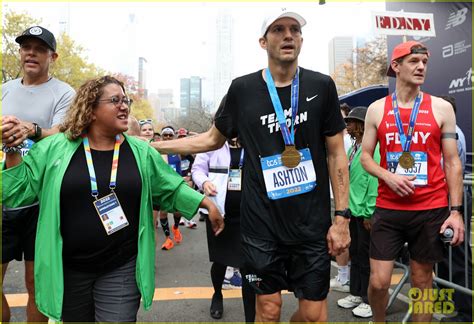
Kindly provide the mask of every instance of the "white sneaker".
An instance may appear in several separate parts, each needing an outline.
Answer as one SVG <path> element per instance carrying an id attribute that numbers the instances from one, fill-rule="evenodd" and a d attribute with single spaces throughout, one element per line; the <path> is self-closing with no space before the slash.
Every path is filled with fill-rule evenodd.
<path id="1" fill-rule="evenodd" d="M 193 220 L 186 220 L 185 223 L 186 227 L 193 229 L 195 229 L 197 227 L 197 223 Z"/>
<path id="2" fill-rule="evenodd" d="M 363 302 L 357 306 L 357 307 L 352 310 L 353 315 L 358 317 L 367 318 L 372 317 L 372 313 L 371 306 Z"/>
<path id="3" fill-rule="evenodd" d="M 181 217 L 179 222 L 179 226 L 180 224 L 181 226 L 185 225 L 187 220 L 185 218 Z"/>
<path id="4" fill-rule="evenodd" d="M 346 309 L 353 308 L 363 303 L 363 302 L 362 298 L 358 296 L 349 295 L 344 298 L 337 301 L 338 306 L 339 306 Z"/>
<path id="5" fill-rule="evenodd" d="M 343 292 L 349 292 L 350 290 L 350 281 L 346 281 L 345 283 L 340 283 L 338 275 L 330 280 L 330 286 L 331 290 Z"/>

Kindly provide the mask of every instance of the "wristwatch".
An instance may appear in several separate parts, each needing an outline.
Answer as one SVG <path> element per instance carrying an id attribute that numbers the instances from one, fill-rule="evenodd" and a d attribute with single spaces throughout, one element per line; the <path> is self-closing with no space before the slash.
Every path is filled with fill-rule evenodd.
<path id="1" fill-rule="evenodd" d="M 29 136 L 28 138 L 33 140 L 37 140 L 41 138 L 42 134 L 42 130 L 40 126 L 36 123 L 32 123 L 34 127 L 34 134 L 33 136 Z"/>
<path id="2" fill-rule="evenodd" d="M 457 211 L 461 213 L 463 212 L 463 206 L 461 205 L 457 205 L 459 206 L 452 206 L 450 207 L 450 211 Z"/>
<path id="3" fill-rule="evenodd" d="M 351 219 L 350 210 L 346 208 L 347 209 L 341 210 L 335 210 L 334 215 L 337 216 L 341 216 L 347 219 Z"/>

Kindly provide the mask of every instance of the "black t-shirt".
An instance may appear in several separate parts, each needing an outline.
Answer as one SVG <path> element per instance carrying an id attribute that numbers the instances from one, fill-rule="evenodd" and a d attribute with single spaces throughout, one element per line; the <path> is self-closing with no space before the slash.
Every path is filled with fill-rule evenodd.
<path id="1" fill-rule="evenodd" d="M 64 176 L 61 189 L 60 203 L 61 233 L 63 240 L 63 259 L 66 266 L 77 271 L 90 272 L 94 273 L 112 270 L 122 265 L 136 255 L 138 250 L 138 231 L 141 191 L 142 185 L 138 167 L 129 144 L 125 139 L 120 148 L 116 187 L 115 192 L 129 223 L 128 226 L 110 235 L 106 233 L 93 204 L 94 199 L 91 195 L 91 188 L 83 144 L 80 145 L 74 154 Z M 99 198 L 108 195 L 110 191 L 109 187 L 113 154 L 113 150 L 107 151 L 98 151 L 91 149 L 93 163 L 96 175 L 99 194 Z"/>
<path id="2" fill-rule="evenodd" d="M 282 153 L 285 145 L 280 130 L 276 131 L 277 119 L 266 84 L 260 71 L 235 79 L 230 86 L 225 104 L 216 114 L 215 124 L 218 130 L 228 138 L 240 137 L 246 153 L 241 210 L 241 230 L 244 235 L 286 243 L 296 243 L 319 240 L 325 237 L 331 222 L 330 211 L 329 179 L 327 165 L 325 136 L 334 136 L 346 127 L 341 115 L 335 84 L 331 78 L 320 73 L 300 68 L 299 107 L 295 125 L 295 142 L 297 149 L 309 148 L 316 171 L 317 185 L 313 191 L 284 199 L 270 200 L 267 195 L 259 158 Z M 291 119 L 291 85 L 276 89 L 288 120 Z"/>
<path id="3" fill-rule="evenodd" d="M 240 213 L 241 191 L 233 191 L 227 190 L 225 202 L 225 207 L 226 217 L 239 217 Z M 231 158 L 230 163 L 230 169 L 240 169 L 239 163 L 240 164 L 241 153 L 242 149 L 240 148 L 234 148 L 230 147 L 230 154 Z M 243 183 L 243 174 L 242 176 L 241 183 Z M 242 169 L 243 172 L 243 166 Z"/>

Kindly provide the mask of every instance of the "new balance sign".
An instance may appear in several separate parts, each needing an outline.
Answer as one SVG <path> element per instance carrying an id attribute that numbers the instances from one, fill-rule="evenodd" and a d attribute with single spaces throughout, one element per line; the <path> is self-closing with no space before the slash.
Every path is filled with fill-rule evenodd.
<path id="1" fill-rule="evenodd" d="M 375 31 L 377 34 L 392 35 L 398 35 L 430 37 L 436 37 L 433 15 L 434 14 L 400 12 L 373 12 L 372 14 L 375 25 Z"/>

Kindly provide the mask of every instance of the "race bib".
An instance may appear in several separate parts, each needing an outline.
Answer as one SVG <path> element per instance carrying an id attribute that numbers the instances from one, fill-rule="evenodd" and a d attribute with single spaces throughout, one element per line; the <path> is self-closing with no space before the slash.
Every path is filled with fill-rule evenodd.
<path id="1" fill-rule="evenodd" d="M 188 170 L 190 167 L 190 161 L 187 159 L 183 159 L 185 160 L 181 160 L 181 171 L 183 172 L 188 171 Z"/>
<path id="2" fill-rule="evenodd" d="M 261 158 L 261 163 L 266 189 L 268 198 L 274 200 L 285 198 L 305 193 L 313 190 L 316 186 L 316 175 L 310 151 L 307 147 L 306 149 L 299 150 L 301 157 L 301 162 L 294 168 L 288 168 L 282 164 L 281 157 L 281 153 L 270 157 Z"/>
<path id="3" fill-rule="evenodd" d="M 242 175 L 241 169 L 230 169 L 229 171 L 228 184 L 227 190 L 232 191 L 241 191 L 241 173 Z"/>
<path id="4" fill-rule="evenodd" d="M 413 157 L 415 161 L 413 167 L 406 169 L 400 166 L 398 162 L 402 152 L 387 152 L 387 169 L 391 172 L 399 175 L 410 176 L 416 175 L 416 180 L 412 181 L 415 186 L 426 186 L 428 183 L 428 174 L 427 169 L 428 167 L 427 156 L 426 152 L 410 152 Z"/>
<path id="5" fill-rule="evenodd" d="M 128 221 L 126 217 L 115 193 L 110 194 L 93 202 L 97 212 L 107 234 L 110 235 L 129 225 Z"/>
<path id="6" fill-rule="evenodd" d="M 21 156 L 23 157 L 27 155 L 29 151 L 32 147 L 35 142 L 29 139 L 27 139 L 23 142 L 24 146 L 21 150 Z"/>

